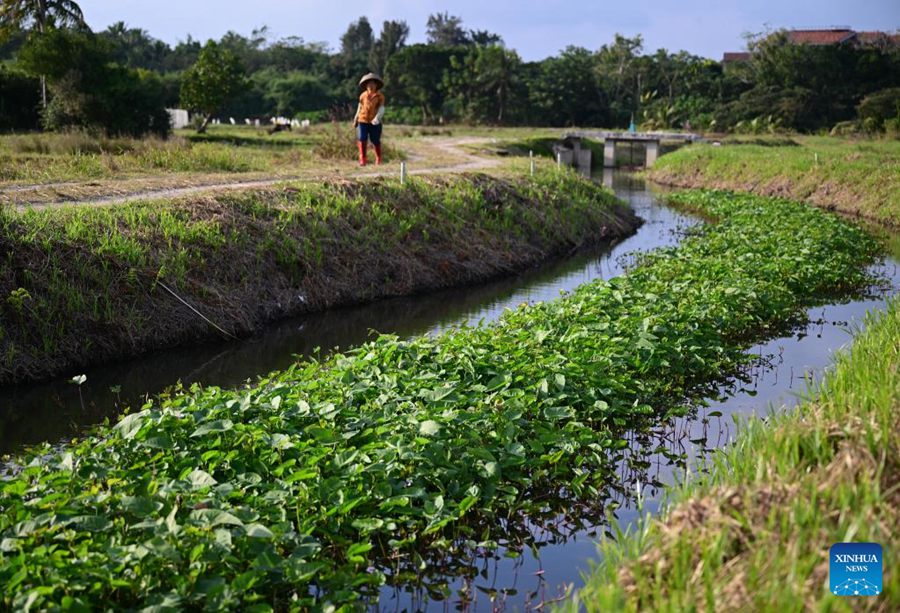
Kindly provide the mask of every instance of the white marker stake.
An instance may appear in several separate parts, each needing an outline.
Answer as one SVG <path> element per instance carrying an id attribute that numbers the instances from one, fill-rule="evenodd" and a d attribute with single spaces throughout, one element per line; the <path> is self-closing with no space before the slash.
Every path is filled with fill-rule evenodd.
<path id="1" fill-rule="evenodd" d="M 534 176 L 535 172 L 535 163 L 533 155 L 533 151 L 529 150 L 530 166 L 530 172 L 531 176 Z"/>
<path id="2" fill-rule="evenodd" d="M 561 158 L 561 154 L 559 151 L 557 154 L 557 162 L 558 168 L 561 168 L 562 164 Z"/>
<path id="3" fill-rule="evenodd" d="M 401 161 L 400 166 L 400 180 L 401 184 L 405 184 L 406 180 L 407 171 L 406 167 L 406 163 Z"/>

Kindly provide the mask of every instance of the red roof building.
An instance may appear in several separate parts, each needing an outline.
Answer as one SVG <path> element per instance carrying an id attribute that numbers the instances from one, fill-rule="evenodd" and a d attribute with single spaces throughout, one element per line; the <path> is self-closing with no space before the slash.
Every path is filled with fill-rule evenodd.
<path id="1" fill-rule="evenodd" d="M 884 48 L 900 46 L 900 33 L 891 33 L 876 31 L 857 32 L 847 27 L 837 27 L 821 29 L 795 29 L 787 31 L 788 42 L 797 45 L 805 45 L 822 46 L 844 44 L 849 44 L 863 46 L 875 46 Z M 721 63 L 725 64 L 749 61 L 751 54 L 746 52 L 725 52 Z"/>
<path id="2" fill-rule="evenodd" d="M 789 30 L 787 33 L 788 39 L 792 44 L 819 45 L 834 45 L 853 41 L 857 35 L 853 30 L 847 29 L 824 29 L 822 30 Z"/>
<path id="3" fill-rule="evenodd" d="M 900 46 L 900 34 L 897 33 L 891 34 L 885 32 L 873 31 L 869 31 L 865 32 L 857 32 L 857 38 L 858 42 L 863 45 L 886 46 Z"/>
<path id="4" fill-rule="evenodd" d="M 742 62 L 746 62 L 750 60 L 751 56 L 750 52 L 725 52 L 723 58 L 722 63 L 724 64 Z"/>

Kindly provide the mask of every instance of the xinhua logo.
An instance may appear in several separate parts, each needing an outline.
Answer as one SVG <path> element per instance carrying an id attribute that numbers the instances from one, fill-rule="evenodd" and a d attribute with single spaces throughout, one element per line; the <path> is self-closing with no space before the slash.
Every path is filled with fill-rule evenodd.
<path id="1" fill-rule="evenodd" d="M 876 596 L 881 593 L 883 584 L 883 551 L 881 545 L 874 543 L 835 543 L 830 549 L 830 588 L 832 593 L 839 596 Z"/>

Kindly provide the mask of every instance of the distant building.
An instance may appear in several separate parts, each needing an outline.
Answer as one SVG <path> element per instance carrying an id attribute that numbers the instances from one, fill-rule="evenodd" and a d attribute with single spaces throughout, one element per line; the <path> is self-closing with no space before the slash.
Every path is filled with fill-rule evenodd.
<path id="1" fill-rule="evenodd" d="M 166 109 L 169 115 L 171 127 L 174 129 L 180 129 L 190 126 L 188 111 L 183 109 Z"/>
<path id="2" fill-rule="evenodd" d="M 798 45 L 827 46 L 833 45 L 848 44 L 856 46 L 871 46 L 883 48 L 900 47 L 900 33 L 891 33 L 876 31 L 857 32 L 848 27 L 837 26 L 832 28 L 814 29 L 795 29 L 787 30 L 788 41 L 793 44 Z M 745 62 L 751 60 L 751 52 L 725 52 L 722 61 L 723 65 Z"/>
<path id="3" fill-rule="evenodd" d="M 832 29 L 787 30 L 788 41 L 796 45 L 828 46 L 853 42 L 856 36 L 855 32 L 848 28 L 836 28 Z"/>
<path id="4" fill-rule="evenodd" d="M 722 64 L 728 64 L 745 62 L 749 61 L 751 57 L 751 53 L 747 52 L 725 52 L 723 57 Z"/>
<path id="5" fill-rule="evenodd" d="M 900 32 L 896 32 L 892 34 L 876 31 L 870 31 L 866 32 L 857 32 L 857 39 L 860 45 L 868 45 L 886 48 L 895 47 L 900 47 Z"/>

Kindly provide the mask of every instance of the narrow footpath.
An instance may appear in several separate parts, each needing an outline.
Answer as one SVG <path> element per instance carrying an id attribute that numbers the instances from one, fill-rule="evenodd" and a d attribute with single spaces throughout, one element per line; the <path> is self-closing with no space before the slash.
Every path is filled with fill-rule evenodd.
<path id="1" fill-rule="evenodd" d="M 138 200 L 169 199 L 201 193 L 260 188 L 291 182 L 312 182 L 337 179 L 366 179 L 399 175 L 399 161 L 379 166 L 371 166 L 347 172 L 343 169 L 273 176 L 260 173 L 247 173 L 236 179 L 233 175 L 205 175 L 189 177 L 174 177 L 168 176 L 120 179 L 103 181 L 67 182 L 11 186 L 0 189 L 0 203 L 14 206 L 20 212 L 30 209 L 37 210 L 64 205 L 106 206 Z M 468 172 L 492 168 L 500 164 L 502 160 L 482 157 L 465 150 L 463 146 L 489 143 L 491 139 L 482 137 L 437 137 L 424 140 L 420 145 L 409 151 L 408 175 L 420 175 Z"/>

